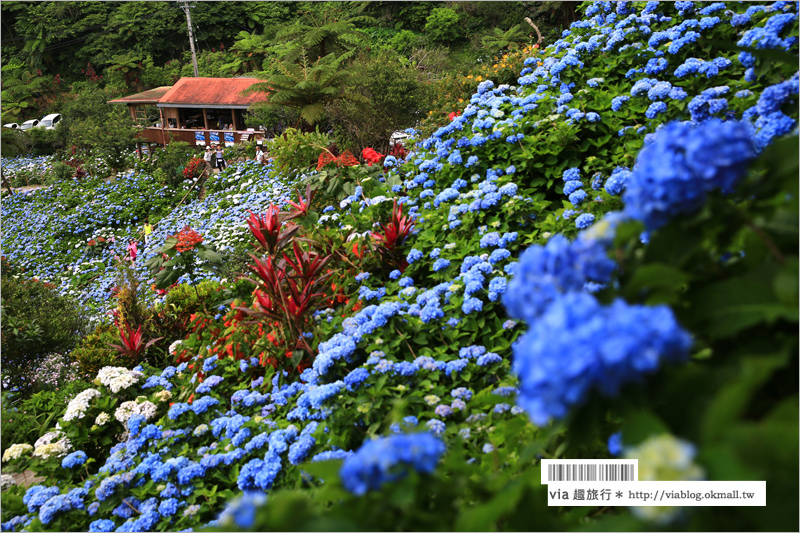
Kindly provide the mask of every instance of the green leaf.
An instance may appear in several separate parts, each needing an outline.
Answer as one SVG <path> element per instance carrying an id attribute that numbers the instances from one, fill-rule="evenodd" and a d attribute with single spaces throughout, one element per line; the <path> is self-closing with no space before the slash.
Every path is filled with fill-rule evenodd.
<path id="1" fill-rule="evenodd" d="M 775 355 L 765 356 L 754 356 L 746 357 L 741 360 L 738 379 L 725 387 L 716 394 L 712 402 L 706 410 L 702 426 L 703 442 L 712 442 L 718 440 L 725 434 L 748 405 L 752 396 L 760 385 L 766 381 L 775 371 L 786 364 L 788 353 L 780 353 Z"/>
<path id="2" fill-rule="evenodd" d="M 650 412 L 642 410 L 634 410 L 625 413 L 621 431 L 623 443 L 627 446 L 636 445 L 654 435 L 665 433 L 669 433 L 669 429 L 660 418 Z"/>
<path id="3" fill-rule="evenodd" d="M 710 336 L 717 338 L 730 336 L 742 330 L 763 322 L 771 323 L 780 318 L 784 318 L 794 322 L 798 321 L 798 309 L 794 306 L 786 306 L 776 299 L 770 282 L 771 277 L 765 277 L 764 269 L 759 269 L 746 277 L 724 280 L 713 284 L 699 291 L 691 297 L 691 318 L 704 326 Z"/>

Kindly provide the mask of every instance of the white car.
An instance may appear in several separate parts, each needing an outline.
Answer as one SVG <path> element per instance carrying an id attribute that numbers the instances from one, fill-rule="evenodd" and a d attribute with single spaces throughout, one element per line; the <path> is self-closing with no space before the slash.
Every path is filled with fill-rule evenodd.
<path id="1" fill-rule="evenodd" d="M 20 126 L 16 123 L 8 123 L 3 125 L 4 128 L 14 129 L 18 129 L 19 127 Z"/>
<path id="2" fill-rule="evenodd" d="M 394 132 L 390 137 L 389 143 L 390 147 L 394 147 L 398 142 L 401 143 L 405 142 L 411 136 L 404 131 L 400 130 Z"/>
<path id="3" fill-rule="evenodd" d="M 58 113 L 54 113 L 46 116 L 42 119 L 36 127 L 50 130 L 54 129 L 60 122 L 62 118 L 62 115 Z"/>
<path id="4" fill-rule="evenodd" d="M 24 130 L 26 130 L 37 127 L 40 121 L 37 119 L 30 119 L 32 120 L 25 121 L 19 128 L 19 129 Z"/>

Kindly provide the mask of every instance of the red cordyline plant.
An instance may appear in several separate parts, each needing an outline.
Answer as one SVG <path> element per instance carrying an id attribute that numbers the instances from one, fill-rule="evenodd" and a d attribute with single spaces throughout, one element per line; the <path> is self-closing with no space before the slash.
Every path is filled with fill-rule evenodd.
<path id="1" fill-rule="evenodd" d="M 331 259 L 330 255 L 323 257 L 312 251 L 303 251 L 296 240 L 292 244 L 293 257 L 283 253 L 281 260 L 275 261 L 272 256 L 261 259 L 251 255 L 256 264 L 250 268 L 259 278 L 249 280 L 257 286 L 253 308 L 235 307 L 238 311 L 257 318 L 264 319 L 274 328 L 270 334 L 276 339 L 275 346 L 292 357 L 296 367 L 306 358 L 312 359 L 314 355 L 313 349 L 303 334 L 315 329 L 311 314 L 325 299 L 325 282 L 332 272 L 325 272 L 324 268 Z"/>
<path id="2" fill-rule="evenodd" d="M 132 359 L 133 363 L 138 363 L 140 356 L 152 345 L 164 337 L 153 338 L 145 343 L 143 339 L 141 324 L 134 332 L 130 325 L 126 322 L 121 323 L 114 321 L 117 327 L 120 335 L 121 345 L 109 344 L 109 346 L 117 350 L 119 353 Z"/>
<path id="3" fill-rule="evenodd" d="M 402 273 L 408 265 L 401 248 L 414 226 L 413 221 L 410 217 L 403 216 L 402 204 L 398 205 L 396 199 L 393 204 L 392 218 L 389 224 L 382 224 L 383 233 L 371 232 L 372 236 L 378 244 L 377 250 L 386 264 L 397 267 Z"/>
<path id="4" fill-rule="evenodd" d="M 311 185 L 307 184 L 304 198 L 302 194 L 298 193 L 298 202 L 288 201 L 288 203 L 292 208 L 292 212 L 285 215 L 285 220 L 289 220 L 300 217 L 304 217 L 308 214 L 315 192 L 311 189 Z"/>
<path id="5" fill-rule="evenodd" d="M 250 217 L 248 221 L 248 227 L 262 249 L 269 254 L 276 254 L 294 235 L 301 227 L 292 225 L 283 230 L 283 222 L 281 221 L 278 207 L 274 205 L 270 205 L 266 214 L 261 215 L 257 215 L 250 211 Z M 259 248 L 258 244 L 253 247 Z"/>
<path id="6" fill-rule="evenodd" d="M 405 148 L 401 143 L 397 142 L 392 149 L 389 155 L 390 155 L 400 160 L 404 160 L 408 154 L 408 152 Z"/>

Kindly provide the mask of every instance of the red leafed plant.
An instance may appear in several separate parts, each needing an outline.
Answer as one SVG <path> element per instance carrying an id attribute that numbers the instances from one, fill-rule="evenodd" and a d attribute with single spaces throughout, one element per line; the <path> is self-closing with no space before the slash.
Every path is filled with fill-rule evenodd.
<path id="1" fill-rule="evenodd" d="M 280 218 L 278 206 L 270 205 L 266 214 L 261 215 L 257 215 L 251 212 L 248 222 L 248 226 L 251 232 L 254 236 L 263 250 L 271 254 L 277 253 L 292 237 L 301 227 L 292 224 L 282 232 L 283 224 Z M 257 248 L 260 246 L 253 245 Z"/>
<path id="2" fill-rule="evenodd" d="M 377 249 L 386 264 L 393 266 L 403 271 L 407 266 L 407 262 L 401 248 L 404 242 L 410 233 L 414 225 L 412 219 L 403 215 L 402 205 L 398 205 L 396 199 L 393 204 L 392 218 L 389 224 L 382 224 L 383 233 L 371 232 L 372 236 L 378 244 Z"/>
<path id="3" fill-rule="evenodd" d="M 369 147 L 363 149 L 362 156 L 369 166 L 380 162 L 385 156 L 377 152 L 373 149 Z"/>
<path id="4" fill-rule="evenodd" d="M 251 268 L 258 279 L 250 279 L 257 287 L 254 292 L 255 300 L 252 307 L 235 307 L 237 311 L 253 317 L 264 320 L 275 328 L 269 333 L 277 340 L 273 343 L 278 351 L 287 349 L 296 367 L 305 359 L 314 359 L 314 350 L 303 334 L 315 329 L 312 312 L 325 302 L 326 281 L 332 273 L 323 270 L 333 256 L 323 257 L 312 251 L 303 250 L 296 240 L 292 244 L 293 257 L 283 252 L 281 260 L 275 261 L 272 256 L 261 259 L 251 255 L 255 263 Z"/>
<path id="5" fill-rule="evenodd" d="M 145 343 L 142 337 L 142 328 L 141 324 L 134 332 L 130 325 L 126 321 L 122 324 L 116 322 L 120 337 L 121 345 L 109 344 L 109 346 L 115 349 L 121 354 L 131 358 L 135 364 L 137 363 L 141 355 L 152 345 L 164 337 L 153 338 Z"/>
<path id="6" fill-rule="evenodd" d="M 311 188 L 311 184 L 307 184 L 304 198 L 302 194 L 298 194 L 298 203 L 288 201 L 288 203 L 294 211 L 286 216 L 285 220 L 288 220 L 299 217 L 303 217 L 307 215 L 315 193 Z"/>
<path id="7" fill-rule="evenodd" d="M 397 142 L 392 149 L 389 155 L 394 156 L 395 158 L 404 160 L 407 156 L 408 152 L 401 143 Z"/>

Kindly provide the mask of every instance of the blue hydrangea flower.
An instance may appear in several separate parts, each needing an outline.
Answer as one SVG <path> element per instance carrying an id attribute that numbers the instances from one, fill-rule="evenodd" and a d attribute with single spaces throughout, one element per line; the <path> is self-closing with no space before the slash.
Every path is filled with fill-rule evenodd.
<path id="1" fill-rule="evenodd" d="M 340 477 L 345 488 L 352 493 L 360 496 L 371 490 L 376 490 L 385 484 L 404 477 L 410 469 L 423 473 L 432 473 L 445 450 L 445 446 L 440 440 L 429 433 L 418 433 L 416 434 L 399 434 L 368 441 L 352 455 L 346 458 L 340 471 Z"/>
<path id="2" fill-rule="evenodd" d="M 589 227 L 593 222 L 595 218 L 593 214 L 585 213 L 578 216 L 575 221 L 576 227 L 583 229 Z"/>
<path id="3" fill-rule="evenodd" d="M 409 253 L 407 257 L 407 259 L 408 263 L 412 263 L 422 258 L 424 254 L 420 251 L 416 249 L 412 249 Z"/>
<path id="4" fill-rule="evenodd" d="M 77 451 L 67 455 L 61 462 L 62 468 L 72 468 L 83 465 L 87 458 L 86 452 L 81 451 Z"/>
<path id="5" fill-rule="evenodd" d="M 553 419 L 563 418 L 571 407 L 582 402 L 594 387 L 605 395 L 615 395 L 624 383 L 637 380 L 644 374 L 655 371 L 663 361 L 684 361 L 692 344 L 691 336 L 682 329 L 667 306 L 650 307 L 630 305 L 620 299 L 605 308 L 592 296 L 580 291 L 563 295 L 553 302 L 546 312 L 530 325 L 530 329 L 514 347 L 513 369 L 520 379 L 520 392 L 517 399 L 518 405 L 526 410 L 534 423 L 541 426 Z"/>
<path id="6" fill-rule="evenodd" d="M 434 272 L 438 272 L 447 268 L 450 266 L 450 261 L 446 259 L 440 258 L 434 262 L 433 266 L 433 270 Z"/>
<path id="7" fill-rule="evenodd" d="M 503 296 L 503 302 L 510 316 L 532 322 L 556 299 L 566 292 L 582 291 L 586 281 L 608 282 L 616 264 L 607 257 L 605 247 L 594 241 L 578 240 L 571 242 L 561 235 L 555 235 L 549 239 L 545 246 L 534 245 L 521 254 L 515 274 Z"/>
<path id="8" fill-rule="evenodd" d="M 638 156 L 636 165 L 624 191 L 625 212 L 632 217 L 643 221 L 648 230 L 657 229 L 675 215 L 690 213 L 703 204 L 707 191 L 719 189 L 726 193 L 731 192 L 746 170 L 748 162 L 756 155 L 750 126 L 742 122 L 725 122 L 713 119 L 695 127 L 690 123 L 672 122 L 661 129 L 651 144 L 645 146 Z"/>

